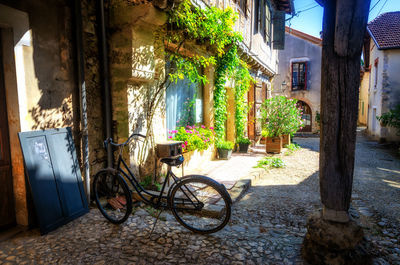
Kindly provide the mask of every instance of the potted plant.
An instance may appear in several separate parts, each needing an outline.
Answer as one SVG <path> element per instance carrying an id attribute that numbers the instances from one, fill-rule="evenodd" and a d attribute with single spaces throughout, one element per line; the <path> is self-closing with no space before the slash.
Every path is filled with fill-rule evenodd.
<path id="1" fill-rule="evenodd" d="M 223 141 L 223 140 L 216 143 L 216 147 L 218 151 L 218 155 L 219 159 L 224 159 L 229 160 L 231 156 L 234 145 L 234 143 L 230 141 Z"/>
<path id="2" fill-rule="evenodd" d="M 248 148 L 251 143 L 251 141 L 246 137 L 240 137 L 237 141 L 237 142 L 239 146 L 239 152 L 242 153 L 246 153 L 248 152 Z"/>
<path id="3" fill-rule="evenodd" d="M 397 135 L 400 135 L 400 104 L 398 104 L 394 109 L 390 109 L 388 112 L 384 113 L 380 116 L 376 116 L 377 119 L 382 127 L 387 127 L 385 126 L 391 127 L 397 129 Z"/>
<path id="4" fill-rule="evenodd" d="M 262 132 L 262 136 L 266 138 L 265 145 L 266 143 L 266 152 L 269 153 L 281 153 L 282 147 L 283 146 L 282 142 L 282 138 L 280 135 L 276 135 L 274 132 L 266 130 L 263 130 Z"/>
<path id="5" fill-rule="evenodd" d="M 263 136 L 267 137 L 266 146 L 266 152 L 281 153 L 282 140 L 282 136 L 286 136 L 287 141 L 289 141 L 289 134 L 293 134 L 300 128 L 303 123 L 301 118 L 302 110 L 296 106 L 297 100 L 293 99 L 289 99 L 283 96 L 278 96 L 271 98 L 264 101 L 260 109 L 261 113 L 261 123 L 263 131 Z M 285 143 L 289 144 L 290 142 Z"/>

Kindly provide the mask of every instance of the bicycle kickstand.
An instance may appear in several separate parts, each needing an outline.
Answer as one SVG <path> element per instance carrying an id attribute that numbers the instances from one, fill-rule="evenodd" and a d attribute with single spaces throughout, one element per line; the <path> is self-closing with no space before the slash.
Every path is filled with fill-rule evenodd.
<path id="1" fill-rule="evenodd" d="M 154 223 L 151 231 L 148 237 L 149 238 L 150 238 L 156 226 L 158 220 L 163 210 L 160 210 L 158 214 L 157 215 L 156 219 Z"/>

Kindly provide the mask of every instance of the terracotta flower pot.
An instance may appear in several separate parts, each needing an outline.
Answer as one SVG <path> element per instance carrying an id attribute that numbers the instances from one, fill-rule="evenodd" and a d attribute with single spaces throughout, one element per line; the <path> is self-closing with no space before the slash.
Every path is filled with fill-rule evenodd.
<path id="1" fill-rule="evenodd" d="M 283 135 L 282 138 L 282 146 L 288 145 L 292 142 L 291 141 L 289 133 L 288 135 Z"/>
<path id="2" fill-rule="evenodd" d="M 266 152 L 269 153 L 281 153 L 282 147 L 282 137 L 280 136 L 276 137 L 267 137 L 266 146 Z"/>

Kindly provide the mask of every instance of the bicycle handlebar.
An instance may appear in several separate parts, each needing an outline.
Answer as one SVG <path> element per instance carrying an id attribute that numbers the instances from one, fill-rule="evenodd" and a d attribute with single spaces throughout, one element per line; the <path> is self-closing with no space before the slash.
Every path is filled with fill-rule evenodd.
<path id="1" fill-rule="evenodd" d="M 104 146 L 106 150 L 108 146 L 108 144 L 112 144 L 110 145 L 118 147 L 126 145 L 127 143 L 131 141 L 132 138 L 138 136 L 144 138 L 146 138 L 147 137 L 143 135 L 138 133 L 134 133 L 130 135 L 128 139 L 124 142 L 120 144 L 116 143 L 112 141 L 112 138 L 109 138 L 104 141 Z"/>

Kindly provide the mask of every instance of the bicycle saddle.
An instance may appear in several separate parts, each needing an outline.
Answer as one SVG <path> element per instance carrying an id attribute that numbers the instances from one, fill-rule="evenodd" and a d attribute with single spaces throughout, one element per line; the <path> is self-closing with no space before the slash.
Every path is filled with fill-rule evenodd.
<path id="1" fill-rule="evenodd" d="M 184 161 L 184 157 L 181 155 L 180 155 L 176 157 L 169 157 L 163 158 L 160 160 L 161 162 L 166 164 L 170 166 L 177 166 L 181 165 Z"/>

